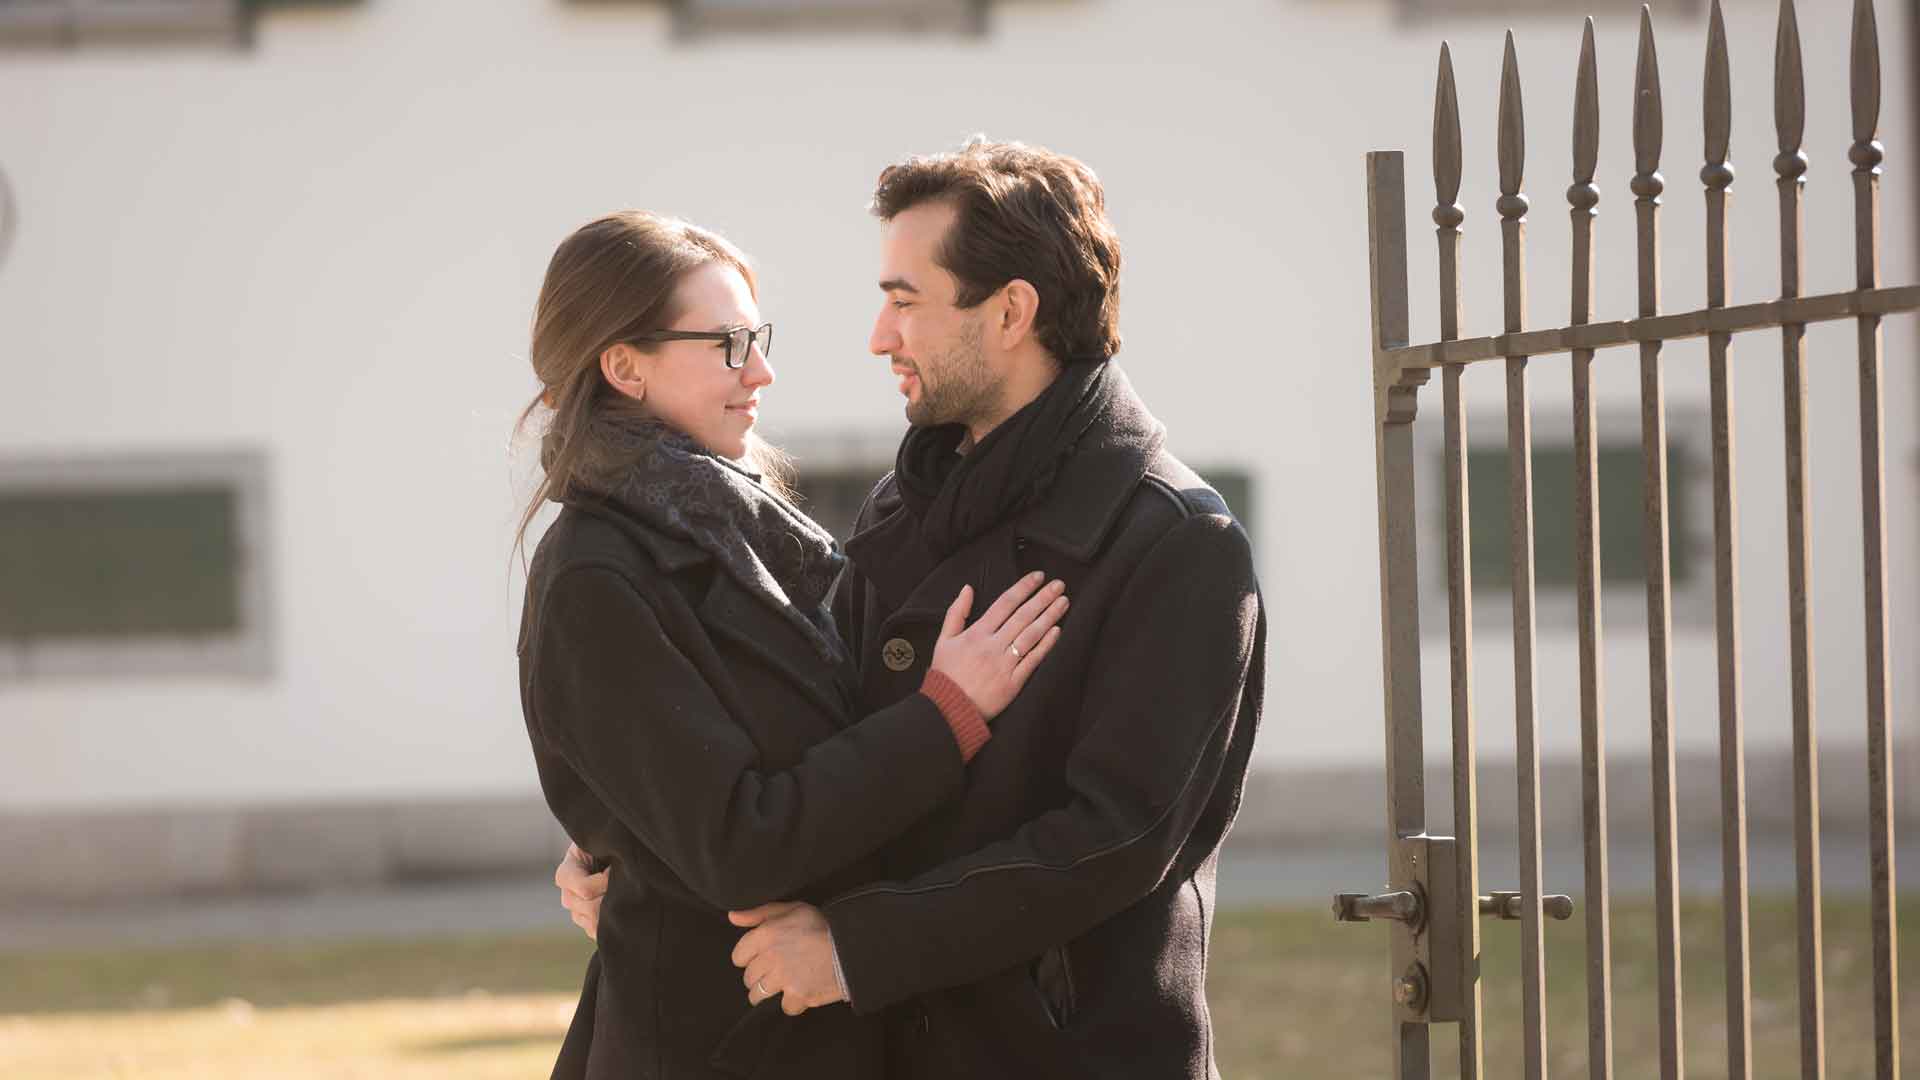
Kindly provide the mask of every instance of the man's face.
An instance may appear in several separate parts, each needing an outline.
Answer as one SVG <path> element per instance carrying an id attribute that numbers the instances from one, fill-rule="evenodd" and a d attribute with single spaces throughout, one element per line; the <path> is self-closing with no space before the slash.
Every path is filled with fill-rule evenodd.
<path id="1" fill-rule="evenodd" d="M 907 421 L 919 427 L 955 423 L 972 425 L 992 413 L 1002 386 L 984 347 L 985 304 L 964 310 L 955 306 L 958 284 L 950 273 L 936 263 L 935 254 L 957 214 L 948 203 L 934 202 L 912 206 L 884 224 L 880 286 L 885 296 L 868 345 L 873 355 L 889 357 L 905 398 Z"/>

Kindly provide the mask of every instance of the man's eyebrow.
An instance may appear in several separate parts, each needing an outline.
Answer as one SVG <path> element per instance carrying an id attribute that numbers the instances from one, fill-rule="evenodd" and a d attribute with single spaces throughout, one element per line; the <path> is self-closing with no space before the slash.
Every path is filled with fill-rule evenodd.
<path id="1" fill-rule="evenodd" d="M 891 278 L 878 282 L 882 291 L 889 292 L 898 291 L 917 295 L 920 290 L 903 278 Z"/>

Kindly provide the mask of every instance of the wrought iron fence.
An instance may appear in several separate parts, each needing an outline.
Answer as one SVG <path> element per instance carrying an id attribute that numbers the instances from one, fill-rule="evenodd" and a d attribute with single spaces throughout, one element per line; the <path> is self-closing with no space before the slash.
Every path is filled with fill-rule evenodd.
<path id="1" fill-rule="evenodd" d="M 1737 522 L 1737 468 L 1730 355 L 1735 334 L 1778 329 L 1782 357 L 1797 892 L 1800 1073 L 1824 1076 L 1818 764 L 1811 623 L 1806 326 L 1833 319 L 1857 321 L 1864 553 L 1866 722 L 1876 1076 L 1892 1080 L 1899 1070 L 1886 536 L 1881 317 L 1920 309 L 1920 286 L 1883 287 L 1880 274 L 1881 70 L 1874 3 L 1855 0 L 1850 54 L 1856 289 L 1804 295 L 1805 83 L 1795 4 L 1781 0 L 1773 85 L 1780 231 L 1780 298 L 1728 306 L 1732 96 L 1726 25 L 1718 0 L 1713 2 L 1704 75 L 1706 307 L 1682 313 L 1661 313 L 1662 98 L 1652 14 L 1642 8 L 1632 124 L 1638 301 L 1633 319 L 1594 321 L 1600 110 L 1592 20 L 1588 20 L 1576 76 L 1570 206 L 1573 264 L 1569 323 L 1549 329 L 1527 329 L 1523 96 L 1514 39 L 1508 34 L 1499 97 L 1497 151 L 1505 323 L 1499 335 L 1461 338 L 1461 125 L 1450 51 L 1441 46 L 1433 137 L 1440 304 L 1439 341 L 1410 344 L 1404 160 L 1400 151 L 1368 154 L 1368 169 L 1391 883 L 1383 895 L 1342 894 L 1335 903 L 1341 918 L 1391 923 L 1397 1077 L 1426 1077 L 1431 1023 L 1458 1023 L 1461 1076 L 1482 1076 L 1480 915 L 1519 921 L 1525 1075 L 1546 1076 L 1544 917 L 1569 917 L 1570 898 L 1542 895 L 1529 362 L 1545 355 L 1570 355 L 1575 468 L 1574 527 L 1584 831 L 1589 1075 L 1613 1076 L 1610 934 L 1594 364 L 1601 349 L 1633 345 L 1639 361 L 1656 886 L 1659 1053 L 1663 1078 L 1682 1075 L 1682 1006 L 1674 763 L 1665 342 L 1705 337 L 1709 363 L 1728 1076 L 1748 1078 L 1753 1070 Z M 1466 423 L 1459 379 L 1470 364 L 1499 359 L 1505 363 L 1520 870 L 1518 889 L 1481 895 L 1479 877 Z M 1425 825 L 1413 424 L 1420 390 L 1437 368 L 1442 384 L 1454 837 L 1429 835 Z"/>

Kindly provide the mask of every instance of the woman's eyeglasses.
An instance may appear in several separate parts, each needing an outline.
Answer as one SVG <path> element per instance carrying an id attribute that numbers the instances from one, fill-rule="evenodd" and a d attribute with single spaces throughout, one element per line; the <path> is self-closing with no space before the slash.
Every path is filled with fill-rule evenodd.
<path id="1" fill-rule="evenodd" d="M 723 331 L 685 331 L 663 330 L 644 333 L 627 340 L 636 343 L 651 343 L 682 340 L 707 340 L 726 343 L 725 366 L 736 370 L 744 367 L 753 344 L 758 341 L 763 357 L 770 356 L 773 339 L 773 328 L 770 322 L 755 329 L 741 327 Z"/>

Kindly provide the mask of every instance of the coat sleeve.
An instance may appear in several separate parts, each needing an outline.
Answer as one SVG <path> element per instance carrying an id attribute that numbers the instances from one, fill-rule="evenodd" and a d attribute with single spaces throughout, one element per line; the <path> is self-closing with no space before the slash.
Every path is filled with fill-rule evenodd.
<path id="1" fill-rule="evenodd" d="M 1210 802 L 1227 766 L 1258 632 L 1259 601 L 1245 532 L 1223 514 L 1191 517 L 1171 530 L 1141 564 L 1103 624 L 1082 702 L 1081 737 L 1066 760 L 1069 802 L 1025 822 L 1009 837 L 909 880 L 869 885 L 836 898 L 824 908 L 856 1010 L 870 1013 L 925 991 L 973 982 L 1070 940 L 1143 898 L 1163 880 Z"/>
<path id="2" fill-rule="evenodd" d="M 878 847 L 959 788 L 964 768 L 952 731 L 930 699 L 915 693 L 810 748 L 796 766 L 778 772 L 763 768 L 756 747 L 694 664 L 673 641 L 648 601 L 624 575 L 608 567 L 586 566 L 562 570 L 550 584 L 534 641 L 531 703 L 536 729 L 616 819 L 699 896 L 719 909 L 740 909 L 783 898 Z"/>

